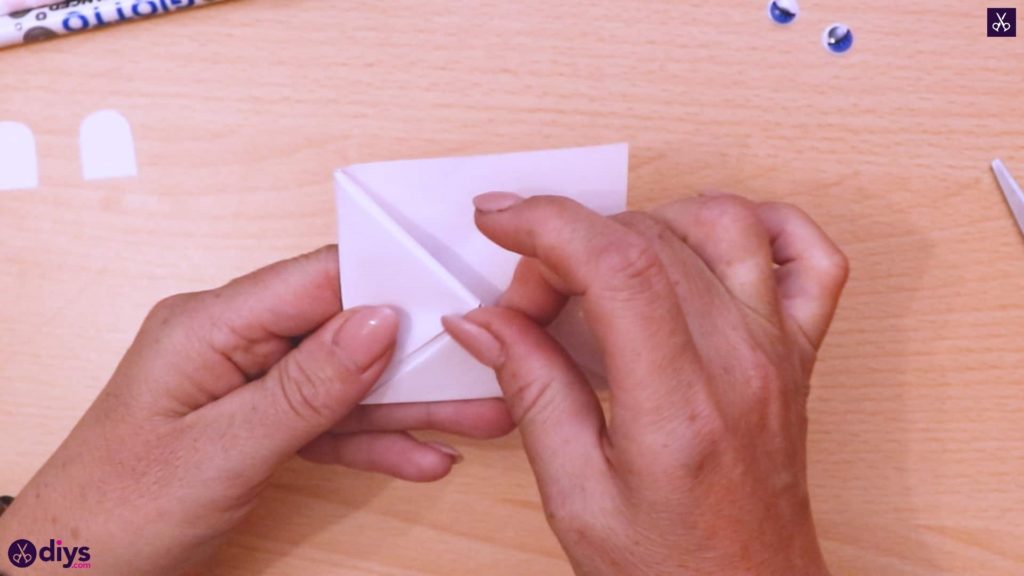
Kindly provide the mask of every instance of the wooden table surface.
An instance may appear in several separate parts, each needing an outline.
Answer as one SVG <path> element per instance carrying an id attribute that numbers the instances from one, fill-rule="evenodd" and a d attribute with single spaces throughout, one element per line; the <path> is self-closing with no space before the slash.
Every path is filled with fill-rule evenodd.
<path id="1" fill-rule="evenodd" d="M 335 229 L 330 171 L 354 162 L 546 148 L 623 141 L 632 143 L 630 204 L 638 210 L 710 187 L 798 203 L 821 222 L 852 258 L 852 278 L 815 375 L 809 452 L 813 502 L 825 551 L 835 574 L 1024 574 L 1024 245 L 987 166 L 997 156 L 1024 178 L 1024 39 L 988 39 L 983 2 L 805 0 L 801 17 L 788 28 L 771 24 L 761 1 L 511 2 L 242 0 L 170 17 L 0 53 L 0 119 L 29 123 L 39 143 L 41 187 L 0 194 L 0 492 L 16 493 L 60 442 L 105 382 L 152 303 L 171 293 L 211 287 L 263 264 L 333 241 Z M 565 575 L 571 571 L 546 527 L 519 437 L 490 442 L 454 441 L 468 456 L 448 480 L 423 486 L 293 462 L 276 477 L 264 503 L 229 542 L 217 561 L 216 574 Z M 141 174 L 130 180 L 82 182 L 77 153 L 77 125 L 88 112 L 103 108 L 119 109 L 133 124 Z M 853 26 L 856 44 L 845 57 L 832 56 L 821 46 L 821 30 L 836 20 Z"/>

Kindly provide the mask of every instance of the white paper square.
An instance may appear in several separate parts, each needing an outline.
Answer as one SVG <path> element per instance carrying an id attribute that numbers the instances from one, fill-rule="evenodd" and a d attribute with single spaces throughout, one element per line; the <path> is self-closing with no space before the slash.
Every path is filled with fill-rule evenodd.
<path id="1" fill-rule="evenodd" d="M 628 173 L 628 145 L 612 145 L 479 156 L 357 164 L 337 171 L 335 177 L 339 230 L 339 252 L 343 301 L 346 308 L 364 305 L 391 305 L 402 312 L 402 325 L 393 362 L 366 403 L 420 402 L 492 397 L 501 395 L 492 371 L 476 362 L 444 332 L 439 319 L 446 314 L 465 314 L 477 306 L 494 304 L 510 282 L 519 257 L 493 244 L 474 227 L 472 198 L 488 191 L 514 192 L 522 196 L 553 195 L 568 196 L 604 215 L 625 211 Z M 581 321 L 558 319 L 559 334 L 563 339 L 589 342 Z"/>

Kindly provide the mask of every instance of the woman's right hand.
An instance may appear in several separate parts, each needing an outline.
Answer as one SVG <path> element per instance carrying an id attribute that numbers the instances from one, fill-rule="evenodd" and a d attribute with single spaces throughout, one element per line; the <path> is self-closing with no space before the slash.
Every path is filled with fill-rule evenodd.
<path id="1" fill-rule="evenodd" d="M 492 193 L 477 198 L 477 225 L 495 243 L 525 256 L 500 306 L 445 319 L 447 330 L 479 360 L 495 369 L 533 466 L 550 523 L 579 574 L 827 574 L 812 520 L 806 477 L 806 407 L 812 369 L 847 276 L 847 260 L 819 227 L 799 209 L 784 204 L 756 203 L 729 195 L 704 196 L 674 203 L 651 212 L 602 217 L 567 199 Z M 539 326 L 555 317 L 568 296 L 577 296 L 602 349 L 610 390 L 610 417 L 607 421 L 596 395 L 563 349 Z"/>

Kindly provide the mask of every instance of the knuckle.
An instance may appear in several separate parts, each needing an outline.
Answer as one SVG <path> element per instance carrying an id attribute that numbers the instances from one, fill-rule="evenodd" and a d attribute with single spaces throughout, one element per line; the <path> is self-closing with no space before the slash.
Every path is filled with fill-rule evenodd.
<path id="1" fill-rule="evenodd" d="M 648 213 L 636 211 L 626 211 L 613 215 L 611 219 L 630 229 L 638 232 L 642 230 L 654 227 L 661 223 L 654 217 Z"/>
<path id="2" fill-rule="evenodd" d="M 632 231 L 649 240 L 649 243 L 679 241 L 678 237 L 669 225 L 651 213 L 634 211 L 629 211 L 614 215 L 612 219 Z"/>
<path id="3" fill-rule="evenodd" d="M 850 273 L 850 263 L 846 254 L 825 235 L 825 240 L 817 257 L 812 260 L 812 264 L 824 277 L 839 286 L 844 285 Z M 813 227 L 817 227 L 810 215 L 797 205 L 779 202 L 767 204 L 786 216 L 790 221 L 801 221 Z"/>
<path id="4" fill-rule="evenodd" d="M 535 419 L 543 417 L 545 406 L 549 401 L 548 397 L 553 384 L 547 375 L 534 372 L 526 373 L 518 371 L 513 367 L 502 375 L 504 380 L 510 384 L 508 388 L 509 408 L 512 418 L 516 422 L 522 422 L 528 419 Z"/>
<path id="5" fill-rule="evenodd" d="M 691 411 L 688 417 L 688 429 L 683 469 L 690 477 L 699 478 L 712 475 L 719 466 L 726 450 L 725 448 L 729 434 L 723 415 L 708 403 Z"/>
<path id="6" fill-rule="evenodd" d="M 755 208 L 749 200 L 735 196 L 721 196 L 709 198 L 703 202 L 697 216 L 706 227 L 713 228 L 725 227 L 734 228 L 745 228 L 758 225 L 759 221 Z"/>
<path id="7" fill-rule="evenodd" d="M 699 200 L 700 197 L 685 197 L 681 198 L 677 198 L 657 205 L 651 210 L 655 213 L 667 216 L 675 213 L 676 211 L 685 209 L 694 202 Z"/>
<path id="8" fill-rule="evenodd" d="M 812 220 L 806 211 L 795 204 L 782 201 L 769 201 L 762 204 L 767 209 L 775 211 L 783 215 L 788 219 L 796 221 L 802 220 L 805 221 L 810 221 Z"/>
<path id="9" fill-rule="evenodd" d="M 151 325 L 158 327 L 163 327 L 173 321 L 181 318 L 189 313 L 194 306 L 195 301 L 200 297 L 197 293 L 183 293 L 169 296 L 162 299 L 153 306 L 147 316 L 145 323 Z"/>
<path id="10" fill-rule="evenodd" d="M 586 510 L 576 503 L 576 499 L 566 495 L 562 494 L 548 498 L 544 508 L 546 520 L 553 531 L 562 537 L 574 541 L 586 541 L 591 540 L 590 535 L 593 531 L 593 525 Z"/>
<path id="11" fill-rule="evenodd" d="M 828 252 L 817 259 L 816 265 L 829 280 L 832 283 L 838 286 L 844 285 L 849 277 L 850 269 L 850 263 L 848 257 L 839 249 L 837 248 Z"/>
<path id="12" fill-rule="evenodd" d="M 667 275 L 664 265 L 651 242 L 636 232 L 629 230 L 607 245 L 599 252 L 597 266 L 602 276 L 613 280 L 622 285 L 632 287 L 639 285 L 646 287 L 665 279 Z"/>
<path id="13" fill-rule="evenodd" d="M 289 357 L 279 363 L 278 382 L 279 389 L 283 399 L 283 405 L 291 415 L 303 421 L 325 424 L 331 424 L 330 402 L 327 391 L 331 383 L 325 375 L 311 368 L 308 363 L 296 357 Z"/>
<path id="14" fill-rule="evenodd" d="M 261 334 L 245 328 L 235 322 L 230 317 L 214 314 L 204 324 L 203 330 L 198 336 L 211 349 L 230 361 L 247 379 L 254 379 L 263 375 L 286 351 L 291 346 L 278 339 L 267 339 Z"/>

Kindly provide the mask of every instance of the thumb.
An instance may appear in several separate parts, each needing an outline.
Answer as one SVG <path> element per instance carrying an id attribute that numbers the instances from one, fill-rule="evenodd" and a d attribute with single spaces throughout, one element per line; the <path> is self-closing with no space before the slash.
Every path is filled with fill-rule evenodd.
<path id="1" fill-rule="evenodd" d="M 393 352 L 399 321 L 395 311 L 386 307 L 363 307 L 342 312 L 327 322 L 273 366 L 265 376 L 236 390 L 207 407 L 210 417 L 230 424 L 225 441 L 219 443 L 228 454 L 238 454 L 247 467 L 256 464 L 262 469 L 271 469 L 292 456 L 301 448 L 328 430 L 352 410 L 372 388 L 387 366 Z"/>
<path id="2" fill-rule="evenodd" d="M 538 325 L 520 312 L 504 308 L 480 308 L 463 317 L 449 316 L 442 319 L 448 333 L 480 362 L 494 369 L 514 420 L 519 427 L 526 452 L 538 481 L 542 497 L 553 521 L 573 502 L 581 502 L 581 485 L 597 486 L 601 478 L 609 478 L 609 470 L 603 449 L 604 415 L 598 399 L 578 368 L 558 343 Z"/>

